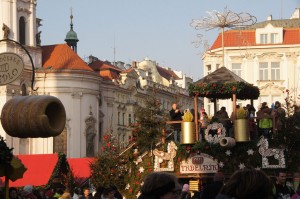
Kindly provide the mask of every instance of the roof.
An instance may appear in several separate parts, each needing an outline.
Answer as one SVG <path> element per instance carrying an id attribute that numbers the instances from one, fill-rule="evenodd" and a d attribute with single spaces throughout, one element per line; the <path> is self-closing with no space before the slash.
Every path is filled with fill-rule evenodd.
<path id="1" fill-rule="evenodd" d="M 252 29 L 263 28 L 267 25 L 270 24 L 275 27 L 292 28 L 299 28 L 300 26 L 300 19 L 296 18 L 298 19 L 289 19 L 273 20 L 269 20 L 257 23 L 254 24 L 245 28 L 245 27 L 241 29 Z"/>
<path id="2" fill-rule="evenodd" d="M 42 46 L 42 66 L 46 69 L 50 67 L 54 69 L 69 69 L 76 70 L 93 71 L 73 50 L 66 44 L 55 44 L 57 45 Z"/>
<path id="3" fill-rule="evenodd" d="M 220 83 L 237 82 L 243 82 L 247 83 L 247 82 L 230 70 L 225 67 L 220 67 L 220 68 L 211 73 L 199 80 L 195 82 L 195 84 L 206 83 L 216 83 L 216 82 Z"/>
<path id="4" fill-rule="evenodd" d="M 265 27 L 268 23 L 275 24 L 280 24 L 278 23 L 271 23 L 272 21 L 263 22 L 258 24 L 257 26 L 253 25 L 246 29 L 234 30 L 229 30 L 224 32 L 224 47 L 233 47 L 252 46 L 279 45 L 283 45 L 300 44 L 300 20 L 296 19 L 299 24 L 298 27 L 291 26 L 288 28 L 285 27 L 283 31 L 283 42 L 279 44 L 257 44 L 256 41 L 256 34 L 255 30 L 251 27 L 261 28 Z M 217 38 L 211 47 L 210 50 L 216 49 L 222 47 L 222 36 L 220 33 Z M 280 20 L 283 21 L 287 21 L 285 20 Z"/>
<path id="5" fill-rule="evenodd" d="M 257 99 L 259 96 L 259 88 L 248 83 L 237 75 L 225 67 L 222 67 L 218 69 L 192 84 L 189 85 L 189 91 L 190 95 L 196 95 L 200 97 L 205 97 L 215 99 L 227 99 L 231 98 L 233 94 L 236 94 L 237 99 Z"/>
<path id="6" fill-rule="evenodd" d="M 174 71 L 166 69 L 162 67 L 158 66 L 156 66 L 157 68 L 158 73 L 163 77 L 168 80 L 170 81 L 171 79 L 176 80 L 180 79 L 174 72 Z"/>
<path id="7" fill-rule="evenodd" d="M 89 64 L 89 65 L 95 72 L 99 72 L 99 75 L 105 79 L 110 80 L 115 79 L 119 77 L 119 75 L 122 71 L 121 69 L 107 62 L 101 61 L 102 60 L 97 60 Z"/>
<path id="8" fill-rule="evenodd" d="M 17 157 L 20 159 L 27 169 L 23 176 L 23 178 L 19 179 L 14 182 L 10 181 L 9 184 L 11 186 L 18 187 L 28 185 L 39 186 L 47 184 L 49 180 L 58 161 L 58 154 L 33 154 L 31 155 L 18 155 Z M 74 178 L 78 180 L 89 178 L 91 174 L 90 165 L 94 158 L 68 158 L 67 160 L 70 167 L 74 175 Z M 0 180 L 0 186 L 4 186 L 4 179 L 3 176 Z"/>

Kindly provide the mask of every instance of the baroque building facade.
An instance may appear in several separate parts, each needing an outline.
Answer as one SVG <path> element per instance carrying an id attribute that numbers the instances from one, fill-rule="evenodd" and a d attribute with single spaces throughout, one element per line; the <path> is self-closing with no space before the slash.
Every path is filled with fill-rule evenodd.
<path id="1" fill-rule="evenodd" d="M 43 46 L 41 44 L 39 27 L 42 21 L 36 17 L 36 0 L 27 1 L 21 0 L 10 1 L 0 0 L 0 8 L 3 16 L 0 20 L 0 24 L 5 24 L 8 28 L 9 32 L 2 31 L 1 37 L 8 40 L 0 42 L 0 52 L 10 52 L 20 55 L 24 61 L 25 68 L 21 76 L 12 83 L 0 86 L 0 111 L 8 100 L 20 95 L 48 95 L 57 97 L 62 103 L 66 111 L 66 123 L 64 131 L 58 136 L 46 138 L 19 138 L 9 136 L 1 126 L 0 134 L 6 141 L 8 146 L 14 148 L 13 154 L 45 154 L 61 152 L 72 158 L 91 157 L 100 152 L 102 136 L 107 133 L 113 133 L 119 141 L 121 146 L 126 146 L 131 135 L 128 125 L 134 121 L 134 108 L 138 105 L 142 106 L 149 95 L 153 95 L 155 89 L 157 98 L 161 103 L 163 108 L 167 113 L 174 102 L 180 104 L 183 109 L 194 107 L 193 98 L 188 96 L 187 85 L 193 81 L 181 72 L 162 67 L 154 61 L 147 59 L 124 66 L 123 62 L 113 63 L 100 60 L 91 55 L 87 64 L 76 54 L 78 38 L 73 28 L 73 16 L 71 15 L 70 31 L 66 35 L 65 43 Z M 27 55 L 23 48 L 11 41 L 16 41 L 28 50 L 30 56 Z"/>
<path id="2" fill-rule="evenodd" d="M 228 30 L 224 32 L 224 66 L 228 68 L 247 82 L 259 87 L 260 91 L 260 95 L 259 99 L 254 101 L 254 107 L 257 109 L 262 102 L 267 102 L 269 107 L 276 101 L 283 103 L 285 102 L 287 88 L 295 101 L 299 101 L 298 97 L 300 89 L 298 83 L 299 83 L 300 59 L 300 9 L 296 8 L 290 19 L 283 19 L 277 20 L 269 16 L 266 21 L 260 22 L 248 27 L 240 29 Z M 222 44 L 222 35 L 220 34 L 216 39 L 210 49 L 206 51 L 203 57 L 204 72 L 204 76 L 216 70 L 221 66 L 223 61 Z M 218 111 L 223 106 L 228 107 L 229 114 L 232 110 L 232 104 L 225 100 L 218 100 L 217 107 Z M 208 99 L 204 99 L 204 105 L 210 115 L 214 114 L 213 103 Z M 244 106 L 251 101 L 237 101 L 237 104 Z"/>

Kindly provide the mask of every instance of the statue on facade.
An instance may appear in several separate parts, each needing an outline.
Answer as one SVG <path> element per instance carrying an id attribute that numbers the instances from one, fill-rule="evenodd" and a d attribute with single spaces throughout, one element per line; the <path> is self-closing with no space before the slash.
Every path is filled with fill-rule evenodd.
<path id="1" fill-rule="evenodd" d="M 41 46 L 41 32 L 43 31 L 39 31 L 36 35 L 36 44 L 37 46 Z"/>
<path id="2" fill-rule="evenodd" d="M 10 29 L 7 25 L 3 23 L 2 29 L 4 33 L 3 34 L 3 39 L 8 39 L 8 37 L 10 33 Z"/>

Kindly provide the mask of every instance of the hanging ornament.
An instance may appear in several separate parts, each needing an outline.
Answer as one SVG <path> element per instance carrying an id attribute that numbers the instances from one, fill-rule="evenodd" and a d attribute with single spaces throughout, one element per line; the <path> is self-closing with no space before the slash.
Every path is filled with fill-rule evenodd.
<path id="1" fill-rule="evenodd" d="M 130 186 L 130 184 L 128 183 L 125 188 L 125 190 L 129 190 Z"/>
<path id="2" fill-rule="evenodd" d="M 230 156 L 232 154 L 230 150 L 228 150 L 224 153 L 228 156 Z"/>
<path id="3" fill-rule="evenodd" d="M 134 148 L 133 155 L 135 157 L 137 157 L 139 153 L 137 147 L 135 150 Z"/>
<path id="4" fill-rule="evenodd" d="M 244 169 L 245 167 L 244 163 L 240 163 L 239 166 L 240 169 Z"/>
<path id="5" fill-rule="evenodd" d="M 139 170 L 140 173 L 143 173 L 145 169 L 142 167 L 140 167 Z"/>
<path id="6" fill-rule="evenodd" d="M 219 163 L 219 167 L 222 168 L 224 167 L 224 163 L 220 161 Z"/>
<path id="7" fill-rule="evenodd" d="M 139 191 L 136 196 L 138 198 L 141 194 L 141 192 Z"/>
<path id="8" fill-rule="evenodd" d="M 286 167 L 284 153 L 284 149 L 273 148 L 269 148 L 269 144 L 267 139 L 266 139 L 262 136 L 259 141 L 257 145 L 258 147 L 259 145 L 259 153 L 262 157 L 262 168 L 284 168 Z M 278 164 L 276 165 L 270 165 L 268 159 L 268 157 L 272 157 L 270 156 L 274 156 L 274 159 L 278 160 Z"/>
<path id="9" fill-rule="evenodd" d="M 251 149 L 250 149 L 247 151 L 248 155 L 253 155 L 254 153 L 255 152 Z"/>

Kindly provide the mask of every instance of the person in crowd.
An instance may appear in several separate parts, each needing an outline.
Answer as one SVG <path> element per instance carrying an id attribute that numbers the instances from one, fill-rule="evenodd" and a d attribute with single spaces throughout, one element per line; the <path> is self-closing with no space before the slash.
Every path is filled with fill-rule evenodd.
<path id="1" fill-rule="evenodd" d="M 215 199 L 215 197 L 216 197 L 223 186 L 224 180 L 224 174 L 222 172 L 218 172 L 214 175 L 213 182 L 210 184 L 206 185 L 201 195 L 201 198 L 199 199 Z"/>
<path id="2" fill-rule="evenodd" d="M 34 195 L 33 190 L 33 186 L 31 185 L 28 185 L 24 186 L 24 187 L 22 191 L 21 196 L 22 197 L 25 199 L 36 199 L 38 198 Z"/>
<path id="3" fill-rule="evenodd" d="M 262 110 L 262 114 L 259 120 L 259 127 L 261 130 L 263 136 L 267 139 L 271 139 L 272 135 L 271 132 L 273 125 L 272 119 L 270 113 L 270 111 L 268 107 L 264 107 Z"/>
<path id="4" fill-rule="evenodd" d="M 300 107 L 296 105 L 294 105 L 294 111 L 293 118 L 294 122 L 294 126 L 298 131 L 300 128 Z"/>
<path id="5" fill-rule="evenodd" d="M 83 190 L 83 195 L 78 198 L 80 199 L 92 199 L 93 198 L 88 187 L 84 187 Z"/>
<path id="6" fill-rule="evenodd" d="M 94 194 L 94 198 L 97 199 L 101 199 L 101 197 L 104 191 L 104 188 L 102 187 L 97 187 L 96 189 L 96 193 Z"/>
<path id="7" fill-rule="evenodd" d="M 184 199 L 191 199 L 190 189 L 189 188 L 189 184 L 184 184 L 182 190 L 181 197 L 179 198 Z"/>
<path id="8" fill-rule="evenodd" d="M 183 113 L 178 107 L 176 103 L 174 103 L 172 104 L 172 108 L 169 112 L 170 118 L 172 121 L 181 121 L 182 119 Z M 174 132 L 174 141 L 180 141 L 180 137 L 181 125 L 180 123 L 176 124 L 173 124 Z"/>
<path id="9" fill-rule="evenodd" d="M 292 195 L 291 199 L 300 199 L 300 185 L 299 183 L 297 190 L 296 188 L 296 193 L 293 195 Z"/>
<path id="10" fill-rule="evenodd" d="M 201 113 L 201 119 L 200 134 L 200 139 L 203 140 L 204 140 L 205 136 L 205 131 L 210 122 L 209 118 L 206 112 L 204 111 L 202 112 Z"/>
<path id="11" fill-rule="evenodd" d="M 109 188 L 105 188 L 101 197 L 103 199 L 117 199 L 115 196 L 116 191 L 115 190 L 113 187 L 107 187 Z"/>
<path id="12" fill-rule="evenodd" d="M 233 199 L 231 198 L 238 199 L 271 199 L 272 197 L 272 183 L 270 178 L 261 170 L 252 169 L 244 168 L 246 169 L 242 169 L 238 170 L 234 173 L 232 175 L 229 179 L 221 189 L 219 194 L 216 197 L 216 199 Z"/>
<path id="13" fill-rule="evenodd" d="M 52 189 L 49 189 L 45 191 L 45 198 L 48 199 L 53 199 L 55 193 L 54 192 Z"/>
<path id="14" fill-rule="evenodd" d="M 276 182 L 274 184 L 273 189 L 273 193 L 274 199 L 288 199 L 295 193 L 292 187 L 288 186 L 286 180 L 286 175 L 287 177 L 286 171 L 282 170 L 278 170 L 276 173 Z"/>
<path id="15" fill-rule="evenodd" d="M 20 197 L 18 191 L 15 187 L 10 187 L 9 190 L 9 199 L 20 199 Z"/>
<path id="16" fill-rule="evenodd" d="M 276 132 L 281 131 L 285 124 L 285 120 L 286 112 L 281 106 L 281 103 L 278 101 L 276 101 L 274 106 L 274 110 L 273 108 L 271 115 L 275 117 L 275 130 Z"/>
<path id="17" fill-rule="evenodd" d="M 226 107 L 221 107 L 221 109 L 215 113 L 214 118 L 213 116 L 213 120 L 223 124 L 223 125 L 226 130 L 226 134 L 229 135 L 229 133 L 231 130 L 232 126 L 232 122 L 231 122 L 227 112 L 226 109 Z"/>
<path id="18" fill-rule="evenodd" d="M 181 194 L 181 187 L 178 181 L 178 180 L 173 174 L 165 172 L 154 172 L 147 175 L 144 180 L 144 183 L 141 188 L 141 195 L 137 198 L 140 199 L 179 199 Z"/>
<path id="19" fill-rule="evenodd" d="M 65 191 L 59 198 L 60 199 L 71 199 L 71 194 L 69 192 Z"/>

